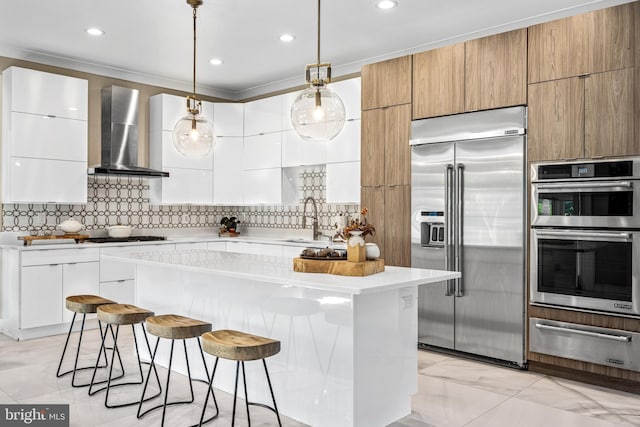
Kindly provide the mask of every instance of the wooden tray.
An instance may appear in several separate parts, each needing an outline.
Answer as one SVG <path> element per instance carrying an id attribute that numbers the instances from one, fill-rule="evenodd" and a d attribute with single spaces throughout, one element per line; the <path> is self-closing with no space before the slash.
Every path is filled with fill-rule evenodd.
<path id="1" fill-rule="evenodd" d="M 370 260 L 356 263 L 343 260 L 330 260 L 304 259 L 299 257 L 293 259 L 293 268 L 295 272 L 316 273 L 324 273 L 347 276 L 366 276 L 384 271 L 384 259 Z"/>
<path id="2" fill-rule="evenodd" d="M 238 232 L 219 232 L 219 237 L 237 237 L 241 234 Z"/>
<path id="3" fill-rule="evenodd" d="M 69 233 L 64 235 L 36 236 L 18 236 L 18 240 L 24 240 L 24 246 L 30 246 L 34 240 L 44 240 L 67 239 L 74 239 L 77 243 L 81 243 L 85 240 L 90 238 L 90 236 L 85 234 Z"/>

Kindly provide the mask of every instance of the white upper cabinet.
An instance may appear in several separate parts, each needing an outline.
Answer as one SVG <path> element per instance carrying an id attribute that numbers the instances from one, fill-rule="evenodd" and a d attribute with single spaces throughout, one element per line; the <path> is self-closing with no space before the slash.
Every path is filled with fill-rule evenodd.
<path id="1" fill-rule="evenodd" d="M 326 199 L 327 203 L 360 203 L 360 162 L 346 162 L 342 163 L 337 163 L 327 164 L 326 169 Z"/>
<path id="2" fill-rule="evenodd" d="M 293 126 L 291 119 L 291 107 L 293 103 L 297 97 L 302 91 L 296 91 L 280 95 L 282 99 L 282 125 L 281 127 L 283 131 L 292 130 Z"/>
<path id="3" fill-rule="evenodd" d="M 330 88 L 339 95 L 345 107 L 346 117 L 347 120 L 352 119 L 359 119 L 361 115 L 361 78 L 359 77 L 332 83 L 328 87 Z"/>
<path id="4" fill-rule="evenodd" d="M 171 175 L 167 178 L 159 178 L 150 181 L 150 202 L 153 204 L 187 204 L 208 205 L 212 204 L 213 198 L 213 170 L 167 168 L 163 169 Z"/>
<path id="5" fill-rule="evenodd" d="M 334 163 L 354 161 L 360 161 L 361 133 L 361 123 L 360 119 L 346 121 L 342 131 L 333 139 L 325 144 L 327 152 L 326 157 L 326 163 Z"/>
<path id="6" fill-rule="evenodd" d="M 252 169 L 281 168 L 281 141 L 282 135 L 280 131 L 276 133 L 271 133 L 246 137 L 244 139 L 243 158 L 243 169 L 247 170 Z"/>
<path id="7" fill-rule="evenodd" d="M 217 140 L 214 152 L 213 203 L 217 205 L 243 205 L 242 176 L 243 169 L 242 166 L 243 138 L 233 137 L 219 137 Z"/>
<path id="8" fill-rule="evenodd" d="M 214 126 L 216 137 L 242 137 L 244 130 L 244 103 L 214 103 Z"/>
<path id="9" fill-rule="evenodd" d="M 11 155 L 17 157 L 26 157 L 87 162 L 87 122 L 79 120 L 69 120 L 25 113 L 11 112 L 11 121 L 10 125 L 11 133 Z"/>
<path id="10" fill-rule="evenodd" d="M 252 136 L 266 133 L 279 132 L 282 130 L 282 96 L 271 97 L 245 103 L 244 108 L 245 119 L 244 124 L 244 136 Z"/>
<path id="11" fill-rule="evenodd" d="M 244 204 L 248 205 L 267 204 L 280 204 L 282 201 L 282 168 L 274 168 L 272 169 L 267 169 L 247 170 L 242 172 L 242 183 Z"/>
<path id="12" fill-rule="evenodd" d="M 64 118 L 86 121 L 88 117 L 88 87 L 87 80 L 17 67 L 9 67 L 3 73 L 3 80 L 8 79 L 8 88 L 11 93 L 11 111 L 42 115 L 47 115 Z"/>
<path id="13" fill-rule="evenodd" d="M 328 142 L 307 141 L 303 139 L 293 130 L 287 130 L 282 133 L 282 167 L 290 167 L 321 164 L 326 163 Z"/>
<path id="14" fill-rule="evenodd" d="M 167 94 L 158 94 L 150 97 L 150 128 L 172 131 L 178 120 L 187 115 L 187 102 L 185 97 Z M 213 123 L 214 108 L 214 104 L 209 102 L 203 101 L 201 114 Z"/>
<path id="15" fill-rule="evenodd" d="M 10 67 L 2 72 L 2 160 L 1 172 L 2 177 L 1 198 L 4 203 L 86 203 L 87 187 L 88 130 L 87 123 L 88 99 L 88 84 L 86 80 L 16 67 Z"/>
<path id="16" fill-rule="evenodd" d="M 213 170 L 215 149 L 205 157 L 192 158 L 184 156 L 175 149 L 172 141 L 173 135 L 172 130 L 176 122 L 187 114 L 185 97 L 164 94 L 160 94 L 150 97 L 149 135 L 149 163 L 151 168 L 157 169 L 169 172 L 169 177 L 150 180 L 150 203 L 155 204 L 188 204 L 209 205 L 213 203 Z M 203 102 L 202 114 L 213 124 L 214 107 L 213 103 Z"/>

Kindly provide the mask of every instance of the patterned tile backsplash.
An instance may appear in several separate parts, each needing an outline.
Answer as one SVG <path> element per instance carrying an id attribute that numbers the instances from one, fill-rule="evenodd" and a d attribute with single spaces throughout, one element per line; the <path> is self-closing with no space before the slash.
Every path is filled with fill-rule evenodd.
<path id="1" fill-rule="evenodd" d="M 279 205 L 237 206 L 153 205 L 149 204 L 149 185 L 147 177 L 88 176 L 88 199 L 86 205 L 57 204 L 2 204 L 2 232 L 23 232 L 47 230 L 55 230 L 56 226 L 71 216 L 84 224 L 86 230 L 100 230 L 109 225 L 130 224 L 134 229 L 212 227 L 217 228 L 222 216 L 237 216 L 241 221 L 241 227 L 302 229 L 303 200 L 310 195 L 317 201 L 319 228 L 326 233 L 332 230 L 334 217 L 340 213 L 353 216 L 360 212 L 359 204 L 326 204 L 326 174 L 324 165 L 285 169 L 285 183 L 283 193 L 285 204 Z"/>

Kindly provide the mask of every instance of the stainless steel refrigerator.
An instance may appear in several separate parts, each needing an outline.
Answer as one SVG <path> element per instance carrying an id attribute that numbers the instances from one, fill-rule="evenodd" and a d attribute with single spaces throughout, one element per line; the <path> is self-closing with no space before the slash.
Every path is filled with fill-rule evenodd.
<path id="1" fill-rule="evenodd" d="M 525 338 L 526 174 L 526 106 L 484 111 L 413 121 L 411 138 L 412 166 L 412 267 L 462 271 L 462 278 L 419 288 L 419 346 L 436 347 L 477 355 L 520 366 L 525 364 Z"/>

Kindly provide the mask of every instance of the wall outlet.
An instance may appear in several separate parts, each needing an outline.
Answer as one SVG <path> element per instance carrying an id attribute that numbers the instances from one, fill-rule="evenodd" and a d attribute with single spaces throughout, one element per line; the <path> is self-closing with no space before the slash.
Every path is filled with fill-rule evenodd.
<path id="1" fill-rule="evenodd" d="M 182 222 L 183 224 L 187 224 L 191 221 L 190 220 L 189 214 L 183 214 L 182 217 Z"/>
<path id="2" fill-rule="evenodd" d="M 45 212 L 37 212 L 36 217 L 36 222 L 39 224 L 44 224 L 46 220 L 46 217 Z"/>

